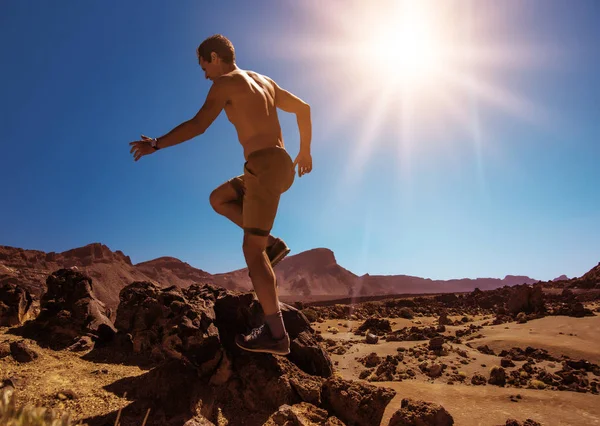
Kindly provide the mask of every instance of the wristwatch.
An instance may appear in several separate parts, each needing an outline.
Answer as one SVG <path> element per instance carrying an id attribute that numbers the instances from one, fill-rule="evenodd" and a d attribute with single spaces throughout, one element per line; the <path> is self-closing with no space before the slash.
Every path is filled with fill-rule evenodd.
<path id="1" fill-rule="evenodd" d="M 157 144 L 158 143 L 157 138 L 152 138 L 150 141 L 152 149 L 153 147 L 155 151 L 160 149 Z"/>

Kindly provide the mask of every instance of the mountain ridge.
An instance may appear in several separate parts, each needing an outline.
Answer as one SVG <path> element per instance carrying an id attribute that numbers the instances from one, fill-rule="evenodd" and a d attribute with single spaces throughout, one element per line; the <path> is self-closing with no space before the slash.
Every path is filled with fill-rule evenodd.
<path id="1" fill-rule="evenodd" d="M 38 297 L 45 291 L 45 278 L 59 268 L 74 268 L 90 276 L 93 280 L 93 287 L 97 297 L 110 307 L 117 307 L 120 289 L 134 281 L 150 281 L 162 287 L 173 286 L 184 288 L 194 283 L 211 282 L 230 290 L 248 291 L 253 288 L 246 268 L 224 273 L 212 274 L 171 256 L 165 256 L 133 264 L 130 258 L 119 250 L 113 251 L 102 243 L 95 242 L 87 245 L 56 253 L 0 245 L 0 285 L 9 282 L 18 283 Z M 462 278 L 447 280 L 438 280 L 406 275 L 379 275 L 365 274 L 360 277 L 337 263 L 334 252 L 328 248 L 320 247 L 288 256 L 275 269 L 280 296 L 300 300 L 310 298 L 335 298 L 392 294 L 443 293 L 471 291 L 476 288 L 483 290 L 525 283 L 529 285 L 540 281 L 526 276 L 507 275 L 503 278 Z"/>

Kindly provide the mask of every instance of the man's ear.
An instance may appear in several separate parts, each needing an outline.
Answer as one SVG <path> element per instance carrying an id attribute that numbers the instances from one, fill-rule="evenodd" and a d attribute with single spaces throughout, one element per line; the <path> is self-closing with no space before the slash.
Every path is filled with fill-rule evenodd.
<path id="1" fill-rule="evenodd" d="M 216 53 L 215 52 L 211 52 L 211 63 L 215 63 L 216 61 L 220 59 Z"/>

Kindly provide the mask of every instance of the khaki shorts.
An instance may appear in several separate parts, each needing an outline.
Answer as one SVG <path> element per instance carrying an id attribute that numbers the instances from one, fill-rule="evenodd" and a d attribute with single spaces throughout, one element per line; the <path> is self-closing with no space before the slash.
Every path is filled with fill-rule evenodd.
<path id="1" fill-rule="evenodd" d="M 243 215 L 243 228 L 245 233 L 262 236 L 268 236 L 273 226 L 276 215 L 281 194 L 290 188 L 294 180 L 293 162 L 285 149 L 278 147 L 260 149 L 250 154 L 244 166 L 244 174 L 233 178 L 229 181 L 236 191 L 242 203 Z"/>

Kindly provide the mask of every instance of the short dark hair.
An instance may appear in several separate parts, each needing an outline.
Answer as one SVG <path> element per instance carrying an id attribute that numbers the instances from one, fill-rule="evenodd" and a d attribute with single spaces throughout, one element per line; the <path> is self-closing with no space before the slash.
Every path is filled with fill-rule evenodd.
<path id="1" fill-rule="evenodd" d="M 228 64 L 231 64 L 235 62 L 235 50 L 233 45 L 229 39 L 220 34 L 216 34 L 209 37 L 202 42 L 197 49 L 197 55 L 199 60 L 201 58 L 208 62 L 211 62 L 211 53 L 215 52 L 222 61 Z"/>

